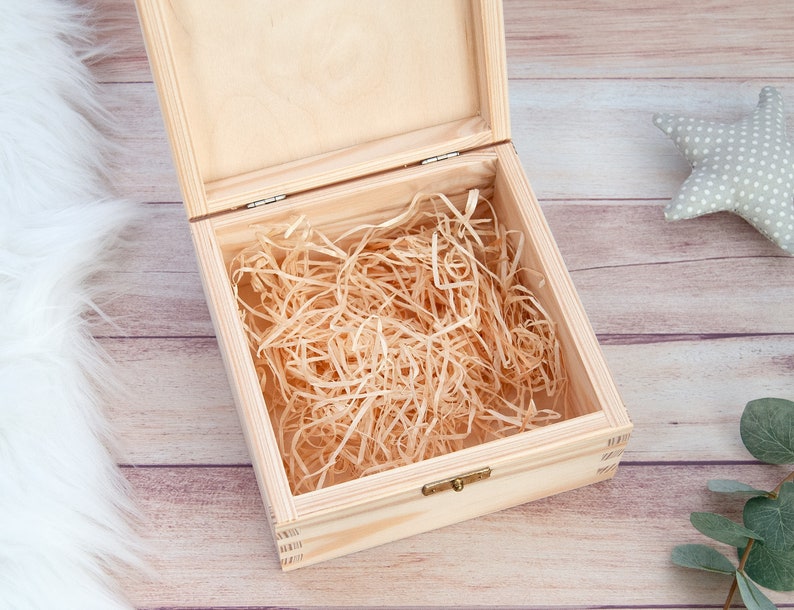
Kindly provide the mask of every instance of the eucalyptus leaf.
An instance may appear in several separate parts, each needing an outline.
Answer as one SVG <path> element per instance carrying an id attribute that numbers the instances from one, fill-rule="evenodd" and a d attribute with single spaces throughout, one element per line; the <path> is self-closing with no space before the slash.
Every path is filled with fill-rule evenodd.
<path id="1" fill-rule="evenodd" d="M 673 549 L 671 557 L 673 563 L 680 566 L 698 569 L 725 574 L 734 574 L 735 568 L 731 562 L 722 554 L 709 546 L 698 544 L 686 544 L 677 546 Z"/>
<path id="2" fill-rule="evenodd" d="M 767 548 L 778 551 L 794 551 L 794 482 L 787 482 L 782 485 L 776 498 L 758 497 L 749 499 L 745 505 L 743 512 L 743 519 L 745 526 L 761 536 Z M 746 546 L 743 542 L 734 546 Z"/>
<path id="3" fill-rule="evenodd" d="M 745 573 L 757 583 L 769 589 L 780 591 L 794 591 L 794 551 L 779 551 L 768 548 L 764 543 L 756 542 L 752 547 L 744 567 Z M 742 555 L 743 549 L 739 549 L 739 554 Z"/>
<path id="4" fill-rule="evenodd" d="M 708 481 L 708 489 L 714 492 L 737 494 L 756 496 L 769 496 L 770 492 L 758 489 L 744 483 L 738 481 L 727 479 L 714 479 Z"/>
<path id="5" fill-rule="evenodd" d="M 690 516 L 690 520 L 693 526 L 699 531 L 705 535 L 713 539 L 733 546 L 742 547 L 746 546 L 749 538 L 757 539 L 762 539 L 756 532 L 740 525 L 721 515 L 707 512 L 693 512 Z"/>
<path id="6" fill-rule="evenodd" d="M 736 577 L 738 586 L 743 602 L 748 610 L 778 610 L 773 602 L 759 590 L 757 586 L 744 574 L 740 571 L 736 571 Z"/>
<path id="7" fill-rule="evenodd" d="M 785 464 L 794 463 L 794 402 L 788 400 L 776 398 L 763 398 L 747 403 L 740 422 L 740 432 L 743 443 L 751 454 L 757 459 L 766 463 L 779 464 Z"/>

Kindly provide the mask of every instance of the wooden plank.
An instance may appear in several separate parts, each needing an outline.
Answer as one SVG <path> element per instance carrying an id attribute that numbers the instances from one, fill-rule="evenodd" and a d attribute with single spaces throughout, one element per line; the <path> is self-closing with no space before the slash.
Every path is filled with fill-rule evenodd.
<path id="1" fill-rule="evenodd" d="M 99 88 L 99 98 L 113 117 L 120 149 L 115 160 L 113 182 L 118 193 L 134 201 L 176 202 L 182 199 L 153 83 L 131 83 L 127 84 L 107 84 Z"/>
<path id="2" fill-rule="evenodd" d="M 610 606 L 677 605 L 689 607 L 723 602 L 730 580 L 673 566 L 668 558 L 674 544 L 707 541 L 688 524 L 689 511 L 711 510 L 739 519 L 741 501 L 707 492 L 706 481 L 711 478 L 734 478 L 770 488 L 785 476 L 784 468 L 759 465 L 686 465 L 622 466 L 614 479 L 287 574 L 281 573 L 251 468 L 141 468 L 125 470 L 146 515 L 152 565 L 158 579 L 131 578 L 122 583 L 138 608 L 265 606 L 427 606 L 441 604 L 452 606 Z M 790 593 L 769 593 L 774 601 L 790 601 Z"/>
<path id="3" fill-rule="evenodd" d="M 612 78 L 619 77 L 666 78 L 774 78 L 791 76 L 791 37 L 794 32 L 794 5 L 787 0 L 766 0 L 752 4 L 739 0 L 708 0 L 694 4 L 659 0 L 645 0 L 628 5 L 618 0 L 578 0 L 562 3 L 551 0 L 537 0 L 530 2 L 507 0 L 505 10 L 510 78 Z"/>
<path id="4" fill-rule="evenodd" d="M 734 338 L 672 338 L 656 342 L 654 337 L 602 337 L 604 354 L 635 427 L 624 458 L 631 461 L 720 460 L 744 460 L 749 458 L 738 437 L 738 420 L 747 401 L 765 396 L 793 397 L 791 382 L 794 365 L 794 339 L 793 335 Z M 102 345 L 116 363 L 116 370 L 128 393 L 109 406 L 109 415 L 125 453 L 118 458 L 125 463 L 146 465 L 161 464 L 250 464 L 217 345 L 213 338 L 141 339 L 104 339 Z"/>
<path id="5" fill-rule="evenodd" d="M 767 258 L 719 258 L 603 267 L 591 261 L 589 266 L 571 270 L 573 280 L 593 327 L 598 334 L 717 334 L 794 333 L 791 298 L 794 293 L 794 258 L 779 256 Z M 122 297 L 110 302 L 103 308 L 119 328 L 97 320 L 94 331 L 97 335 L 162 336 L 214 336 L 198 273 L 185 273 L 120 271 L 112 277 Z M 608 237 L 615 244 L 617 237 Z M 560 248 L 570 248 L 566 242 Z"/>
<path id="6" fill-rule="evenodd" d="M 588 316 L 597 334 L 648 335 L 794 333 L 794 318 L 791 314 L 791 301 L 794 279 L 790 271 L 793 263 L 788 260 L 775 258 L 767 262 L 761 259 L 692 261 L 666 265 L 642 265 L 612 268 L 592 268 L 572 272 L 573 280 Z M 158 273 L 118 274 L 116 278 L 125 295 L 107 304 L 103 309 L 116 325 L 99 320 L 93 325 L 98 336 L 215 336 L 198 275 Z"/>
<path id="7" fill-rule="evenodd" d="M 586 202 L 553 201 L 543 205 L 544 214 L 566 262 L 568 269 L 573 272 L 588 269 L 640 265 L 679 263 L 696 260 L 757 257 L 762 258 L 787 256 L 781 250 L 738 216 L 730 213 L 719 213 L 685 221 L 665 222 L 663 215 L 664 202 L 655 201 L 618 201 Z"/>
<path id="8" fill-rule="evenodd" d="M 216 340 L 212 338 L 124 339 L 102 340 L 102 346 L 116 363 L 116 371 L 125 391 L 118 399 L 108 404 L 107 415 L 112 422 L 120 450 L 117 460 L 129 464 L 251 464 Z"/>
<path id="9" fill-rule="evenodd" d="M 94 336 L 155 336 L 162 337 L 177 336 L 214 337 L 214 331 L 198 273 L 172 273 L 161 271 L 141 273 L 118 271 L 113 276 L 114 288 L 119 295 L 102 307 L 104 312 L 112 320 L 112 324 L 92 316 Z"/>
<path id="10" fill-rule="evenodd" d="M 596 332 L 601 334 L 712 334 L 763 333 L 794 333 L 794 320 L 791 297 L 794 292 L 794 258 L 764 258 L 697 260 L 673 263 L 602 268 L 595 267 L 572 272 L 573 279 Z"/>
<path id="11" fill-rule="evenodd" d="M 138 218 L 126 229 L 124 236 L 125 240 L 118 255 L 124 262 L 117 267 L 128 273 L 144 274 L 151 273 L 184 274 L 198 274 L 197 259 L 190 234 L 189 222 L 180 203 L 171 204 L 140 205 Z"/>
<path id="12" fill-rule="evenodd" d="M 617 267 L 629 265 L 680 262 L 707 259 L 761 257 L 784 257 L 784 253 L 735 214 L 721 213 L 685 221 L 666 222 L 663 217 L 663 203 L 658 201 L 616 201 L 582 202 L 562 200 L 543 204 L 543 212 L 569 269 L 574 271 L 596 267 Z M 148 273 L 197 274 L 198 269 L 187 221 L 180 203 L 141 206 L 141 218 L 125 233 L 128 243 L 121 255 L 123 270 L 132 273 Z"/>
<path id="13" fill-rule="evenodd" d="M 557 203 L 545 206 L 548 220 L 597 334 L 776 333 L 794 332 L 791 302 L 794 291 L 794 258 L 786 256 L 742 220 L 727 213 L 676 223 L 664 222 L 660 206 L 631 202 L 584 205 Z M 180 205 L 151 206 L 143 207 L 143 220 L 129 230 L 129 246 L 110 281 L 120 295 L 105 306 L 105 312 L 118 324 L 116 329 L 97 319 L 94 332 L 99 335 L 160 336 L 214 336 L 185 220 Z"/>
<path id="14" fill-rule="evenodd" d="M 91 5 L 95 8 L 93 14 L 99 34 L 98 45 L 106 45 L 106 52 L 91 66 L 99 82 L 152 82 L 152 77 L 144 45 L 135 5 L 133 0 L 92 0 Z"/>
<path id="15" fill-rule="evenodd" d="M 510 105 L 513 140 L 534 190 L 540 201 L 555 199 L 667 199 L 674 194 L 689 172 L 689 166 L 670 140 L 652 124 L 653 112 L 669 112 L 728 122 L 737 120 L 753 110 L 765 81 L 753 79 L 744 81 L 647 81 L 583 80 L 573 86 L 560 80 L 520 81 L 510 83 Z M 122 194 L 138 201 L 173 202 L 181 199 L 153 85 L 149 83 L 104 84 L 103 96 L 118 125 L 123 151 L 119 157 L 115 183 Z M 794 95 L 794 85 L 791 79 L 776 83 L 787 99 Z"/>
<path id="16" fill-rule="evenodd" d="M 791 38 L 794 25 L 794 6 L 787 0 L 767 0 L 751 3 L 740 0 L 712 0 L 695 4 L 648 0 L 628 6 L 618 1 L 589 2 L 578 0 L 561 3 L 550 0 L 506 0 L 504 10 L 509 74 L 511 78 L 613 78 L 617 77 L 688 78 L 700 77 L 729 78 L 775 78 L 791 76 Z M 126 0 L 100 0 L 98 10 L 99 22 L 109 28 L 108 35 L 118 49 L 96 66 L 97 72 L 102 81 L 143 81 L 151 79 L 133 2 Z"/>
<path id="17" fill-rule="evenodd" d="M 767 82 L 761 79 L 742 80 L 697 80 L 677 81 L 655 80 L 578 80 L 573 84 L 566 80 L 511 81 L 510 87 L 513 139 L 533 188 L 541 201 L 552 199 L 670 199 L 690 172 L 689 164 L 678 152 L 671 140 L 653 125 L 652 119 L 654 112 L 666 112 L 724 122 L 734 122 L 751 113 L 757 104 L 760 91 Z M 786 99 L 794 99 L 794 88 L 790 79 L 776 82 Z M 790 117 L 794 106 L 787 108 Z"/>
<path id="18" fill-rule="evenodd" d="M 767 396 L 776 396 L 794 399 L 791 380 L 794 369 L 794 335 L 737 338 L 718 338 L 706 340 L 696 337 L 652 343 L 613 344 L 608 336 L 602 348 L 635 425 L 625 459 L 649 461 L 702 460 L 742 460 L 750 458 L 740 441 L 738 423 L 744 406 L 751 400 Z"/>

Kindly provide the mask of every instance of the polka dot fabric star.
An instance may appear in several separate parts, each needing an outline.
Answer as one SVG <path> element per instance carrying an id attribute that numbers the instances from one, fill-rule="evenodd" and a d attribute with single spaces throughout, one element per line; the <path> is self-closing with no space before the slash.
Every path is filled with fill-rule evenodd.
<path id="1" fill-rule="evenodd" d="M 671 138 L 679 150 L 692 165 L 693 171 L 682 185 L 678 193 L 665 208 L 665 217 L 669 220 L 687 219 L 718 211 L 729 211 L 741 216 L 768 238 L 790 254 L 794 253 L 794 144 L 787 139 L 782 97 L 776 89 L 766 86 L 761 92 L 758 105 L 752 114 L 736 123 L 726 124 L 664 114 L 654 115 L 654 124 Z"/>

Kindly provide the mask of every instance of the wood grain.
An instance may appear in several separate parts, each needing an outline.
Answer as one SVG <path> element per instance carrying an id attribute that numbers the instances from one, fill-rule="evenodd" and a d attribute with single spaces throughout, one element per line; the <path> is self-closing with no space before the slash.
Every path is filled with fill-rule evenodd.
<path id="1" fill-rule="evenodd" d="M 126 471 L 147 516 L 155 580 L 129 580 L 126 587 L 139 608 L 190 607 L 436 606 L 585 607 L 655 607 L 661 597 L 668 604 L 692 609 L 724 598 L 729 582 L 725 578 L 673 567 L 668 556 L 674 544 L 705 541 L 689 524 L 688 513 L 697 510 L 718 511 L 736 520 L 742 502 L 710 493 L 705 487 L 709 478 L 733 478 L 772 488 L 785 475 L 783 468 L 754 465 L 683 465 L 621 466 L 615 479 L 286 574 L 281 574 L 251 468 L 138 468 Z M 790 594 L 772 593 L 774 601 L 791 602 Z M 450 560 L 456 556 L 462 558 L 450 569 Z"/>
<path id="2" fill-rule="evenodd" d="M 737 420 L 745 401 L 767 394 L 794 398 L 793 259 L 786 257 L 742 220 L 727 213 L 666 224 L 661 209 L 690 171 L 669 140 L 651 124 L 652 113 L 660 111 L 733 122 L 754 108 L 761 87 L 770 83 L 783 91 L 790 127 L 794 105 L 794 4 L 786 0 L 710 0 L 698 4 L 648 0 L 629 5 L 616 1 L 505 0 L 505 13 L 512 136 L 518 152 L 592 322 L 636 428 L 616 479 L 286 575 L 280 574 L 201 289 L 180 194 L 132 1 L 97 0 L 99 21 L 109 27 L 100 42 L 117 49 L 94 67 L 103 83 L 100 93 L 117 122 L 122 144 L 115 183 L 123 196 L 145 203 L 141 223 L 129 231 L 129 246 L 110 280 L 119 296 L 105 307 L 118 326 L 95 320 L 95 333 L 116 362 L 129 393 L 108 408 L 123 449 L 119 462 L 140 466 L 124 469 L 141 500 L 156 578 L 133 577 L 123 583 L 139 608 L 420 606 L 506 606 L 520 608 L 720 608 L 728 585 L 720 577 L 674 568 L 668 561 L 673 543 L 704 541 L 687 523 L 689 510 L 715 510 L 739 519 L 737 507 L 704 491 L 707 478 L 734 478 L 771 487 L 780 478 L 778 470 L 751 464 L 737 437 Z M 791 594 L 772 594 L 779 607 L 794 607 Z"/>
<path id="3" fill-rule="evenodd" d="M 742 0 L 711 0 L 694 4 L 654 0 L 644 0 L 629 7 L 620 1 L 571 0 L 561 4 L 552 0 L 506 0 L 504 9 L 509 78 L 552 78 L 563 79 L 633 77 L 646 78 L 772 78 L 791 77 L 791 23 L 794 18 L 794 8 L 788 0 L 766 0 L 761 3 L 749 3 Z M 120 0 L 98 0 L 100 23 L 111 29 L 118 52 L 98 63 L 96 69 L 101 80 L 114 82 L 139 82 L 151 79 L 133 2 Z"/>
<path id="4" fill-rule="evenodd" d="M 737 422 L 745 402 L 764 395 L 790 396 L 794 360 L 791 335 L 721 338 L 681 337 L 601 337 L 605 357 L 636 427 L 624 458 L 631 461 L 744 460 L 749 458 L 739 440 Z M 250 464 L 217 345 L 213 338 L 102 339 L 103 347 L 117 363 L 129 395 L 112 406 L 109 413 L 125 448 L 121 460 L 125 463 L 144 465 L 169 464 Z"/>
<path id="5" fill-rule="evenodd" d="M 502 141 L 509 137 L 506 63 L 501 3 L 447 1 L 430 4 L 375 5 L 367 2 L 323 3 L 303 11 L 288 3 L 238 3 L 233 11 L 221 4 L 209 3 L 198 10 L 190 3 L 137 0 L 136 4 L 163 115 L 187 209 L 193 219 L 272 197 L 291 194 L 421 161 L 434 156 Z"/>
<path id="6" fill-rule="evenodd" d="M 708 0 L 698 3 L 645 0 L 628 5 L 617 0 L 558 2 L 551 0 L 534 1 L 508 0 L 506 6 L 508 57 L 514 58 L 509 65 L 511 78 L 529 78 L 548 77 L 562 79 L 632 77 L 664 79 L 702 77 L 717 78 L 775 78 L 791 76 L 791 24 L 794 19 L 794 5 L 787 0 L 774 0 L 751 4 L 740 0 Z"/>
<path id="7" fill-rule="evenodd" d="M 719 121 L 732 122 L 751 112 L 756 105 L 761 88 L 768 83 L 765 79 L 729 80 L 577 80 L 575 86 L 560 79 L 511 80 L 509 86 L 512 139 L 539 200 L 619 200 L 666 199 L 672 196 L 689 172 L 689 166 L 669 139 L 652 124 L 653 112 L 670 112 Z M 138 201 L 169 202 L 182 201 L 163 127 L 153 83 L 103 84 L 103 95 L 117 120 L 125 148 L 119 158 L 116 182 L 122 194 Z M 779 79 L 774 82 L 788 99 L 794 91 L 794 80 Z"/>
<path id="8" fill-rule="evenodd" d="M 669 139 L 653 125 L 652 118 L 655 112 L 667 112 L 723 122 L 735 122 L 753 111 L 756 105 L 761 88 L 768 83 L 765 79 L 742 79 L 649 80 L 645 79 L 531 80 L 510 80 L 513 140 L 540 201 L 554 199 L 669 199 L 689 173 L 689 166 Z M 774 81 L 788 100 L 792 95 L 791 80 L 782 79 Z"/>
<path id="9" fill-rule="evenodd" d="M 794 258 L 784 255 L 740 219 L 724 214 L 670 224 L 664 221 L 660 208 L 628 203 L 624 205 L 587 205 L 579 216 L 580 205 L 550 207 L 552 229 L 597 334 L 721 334 L 794 333 L 794 318 L 788 296 L 794 289 Z M 153 220 L 130 230 L 131 251 L 116 277 L 123 288 L 124 295 L 105 306 L 106 313 L 130 336 L 214 336 L 212 327 L 182 212 L 177 206 L 147 206 L 144 211 Z M 118 335 L 120 331 L 98 321 L 96 334 Z"/>

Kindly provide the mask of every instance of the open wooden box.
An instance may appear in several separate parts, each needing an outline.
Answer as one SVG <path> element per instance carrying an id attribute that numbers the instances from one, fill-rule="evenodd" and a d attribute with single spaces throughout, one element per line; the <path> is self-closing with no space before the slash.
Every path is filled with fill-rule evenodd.
<path id="1" fill-rule="evenodd" d="M 293 569 L 612 477 L 632 427 L 570 278 L 510 140 L 505 53 L 501 3 L 494 0 L 426 0 L 377 3 L 349 0 L 314 2 L 243 0 L 231 4 L 214 0 L 137 0 L 139 15 L 184 198 L 207 297 L 264 502 L 269 510 L 282 568 Z M 526 235 L 522 263 L 546 277 L 530 286 L 557 326 L 570 385 L 563 420 L 508 437 L 301 494 L 291 492 L 230 282 L 229 265 L 233 256 L 253 240 L 252 225 L 278 223 L 304 213 L 315 226 L 342 228 L 389 218 L 420 192 L 462 193 L 477 187 L 492 200 L 499 220 Z M 435 483 L 440 493 L 423 494 L 423 487 Z"/>

